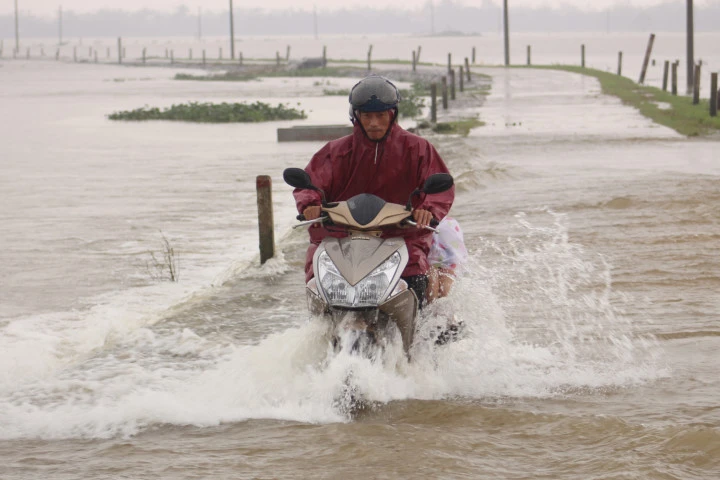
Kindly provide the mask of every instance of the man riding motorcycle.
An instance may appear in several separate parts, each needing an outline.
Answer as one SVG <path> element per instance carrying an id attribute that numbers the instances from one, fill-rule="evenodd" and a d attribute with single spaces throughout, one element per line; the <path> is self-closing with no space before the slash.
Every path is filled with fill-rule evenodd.
<path id="1" fill-rule="evenodd" d="M 428 177 L 435 173 L 449 173 L 443 160 L 430 142 L 405 130 L 397 124 L 399 93 L 394 84 L 380 75 L 369 75 L 354 86 L 350 93 L 351 117 L 354 127 L 352 134 L 328 143 L 314 155 L 305 169 L 315 186 L 323 190 L 328 201 L 343 201 L 362 193 L 374 194 L 388 202 L 405 204 L 412 192 L 422 187 Z M 433 195 L 420 194 L 414 197 L 412 215 L 418 228 L 405 228 L 385 232 L 383 236 L 403 236 L 407 245 L 410 257 L 402 277 L 417 296 L 421 307 L 428 283 L 427 273 L 430 267 L 427 259 L 433 234 L 424 228 L 434 218 L 440 221 L 448 212 L 454 199 L 454 187 L 445 192 Z M 321 196 L 317 191 L 297 189 L 293 192 L 298 210 L 308 220 L 317 219 L 321 213 Z M 329 230 L 320 224 L 314 224 L 309 230 L 311 244 L 307 251 L 305 271 L 307 282 L 313 277 L 312 262 L 314 252 L 322 239 L 329 235 L 341 237 L 346 234 Z"/>

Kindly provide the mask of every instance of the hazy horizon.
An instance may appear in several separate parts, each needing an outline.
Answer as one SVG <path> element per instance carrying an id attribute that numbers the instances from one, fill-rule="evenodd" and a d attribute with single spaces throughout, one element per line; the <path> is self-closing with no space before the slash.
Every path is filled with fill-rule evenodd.
<path id="1" fill-rule="evenodd" d="M 200 8 L 205 12 L 226 12 L 229 7 L 229 0 L 184 0 L 180 3 L 176 0 L 154 0 L 150 8 L 146 0 L 18 0 L 19 9 L 22 15 L 42 16 L 56 16 L 60 7 L 65 11 L 85 14 L 110 10 L 128 12 L 136 12 L 146 10 L 167 13 L 186 8 L 195 12 Z M 329 12 L 367 8 L 394 11 L 408 11 L 429 10 L 431 3 L 435 9 L 450 6 L 474 8 L 493 6 L 502 7 L 502 0 L 406 0 L 396 5 L 388 5 L 387 0 L 348 0 L 340 3 L 335 0 L 315 0 L 299 6 L 297 0 L 268 0 L 250 3 L 234 0 L 234 10 L 271 11 L 281 11 L 312 12 L 313 10 Z M 556 10 L 576 9 L 582 11 L 595 12 L 627 7 L 642 9 L 667 4 L 675 4 L 678 0 L 594 0 L 590 3 L 586 0 L 510 0 L 510 9 L 539 9 L 548 8 Z M 8 0 L 0 4 L 0 15 L 14 14 L 14 2 Z M 694 0 L 695 9 L 720 4 L 720 0 Z"/>

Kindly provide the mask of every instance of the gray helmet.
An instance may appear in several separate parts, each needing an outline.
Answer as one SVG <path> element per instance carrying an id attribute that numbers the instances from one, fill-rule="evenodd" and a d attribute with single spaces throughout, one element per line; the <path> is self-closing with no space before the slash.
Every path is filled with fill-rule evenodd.
<path id="1" fill-rule="evenodd" d="M 378 112 L 392 109 L 396 109 L 401 98 L 398 90 L 392 82 L 385 78 L 375 74 L 366 77 L 356 84 L 352 89 L 349 96 L 349 101 L 352 110 L 358 110 L 364 112 Z"/>

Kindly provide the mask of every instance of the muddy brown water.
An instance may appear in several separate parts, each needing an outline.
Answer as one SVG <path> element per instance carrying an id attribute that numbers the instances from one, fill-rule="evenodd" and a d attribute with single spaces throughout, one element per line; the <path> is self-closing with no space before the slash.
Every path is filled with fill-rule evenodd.
<path id="1" fill-rule="evenodd" d="M 461 223 L 472 258 L 449 303 L 468 325 L 467 337 L 441 350 L 418 349 L 412 363 L 392 349 L 376 364 L 348 356 L 331 358 L 320 336 L 323 326 L 306 318 L 301 270 L 306 240 L 302 231 L 290 231 L 294 216 L 290 189 L 280 182 L 283 167 L 304 164 L 320 144 L 277 145 L 273 126 L 204 126 L 167 124 L 111 124 L 101 116 L 119 108 L 184 99 L 239 99 L 300 100 L 318 125 L 345 113 L 344 98 L 324 98 L 314 79 L 271 80 L 239 85 L 175 84 L 164 70 L 144 69 L 141 77 L 118 67 L 53 66 L 18 62 L 2 68 L 10 80 L 2 101 L 12 116 L 3 116 L 3 160 L 0 255 L 3 272 L 0 331 L 0 479 L 139 478 L 593 478 L 714 479 L 720 474 L 719 343 L 720 242 L 717 140 L 682 138 L 600 93 L 596 81 L 567 73 L 492 70 L 492 95 L 464 109 L 488 123 L 465 138 L 430 136 L 456 177 L 459 192 L 452 214 Z M 263 267 L 256 265 L 254 177 L 272 174 L 280 256 Z M 180 283 L 157 282 L 147 270 L 148 252 L 158 250 L 160 229 L 180 252 Z M 337 394 L 349 369 L 369 406 L 352 416 L 337 407 Z M 334 88 L 346 88 L 351 79 L 328 79 Z"/>

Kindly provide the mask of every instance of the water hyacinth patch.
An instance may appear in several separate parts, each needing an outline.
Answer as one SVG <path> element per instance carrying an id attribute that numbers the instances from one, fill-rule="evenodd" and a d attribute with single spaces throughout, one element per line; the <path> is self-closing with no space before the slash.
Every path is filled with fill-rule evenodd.
<path id="1" fill-rule="evenodd" d="M 115 112 L 107 116 L 111 120 L 137 121 L 158 120 L 164 120 L 207 123 L 244 123 L 304 119 L 308 117 L 303 110 L 299 110 L 280 103 L 274 107 L 264 102 L 244 103 L 224 103 L 219 104 L 191 102 L 186 104 L 179 104 L 163 109 L 155 107 L 143 107 L 135 110 Z"/>

